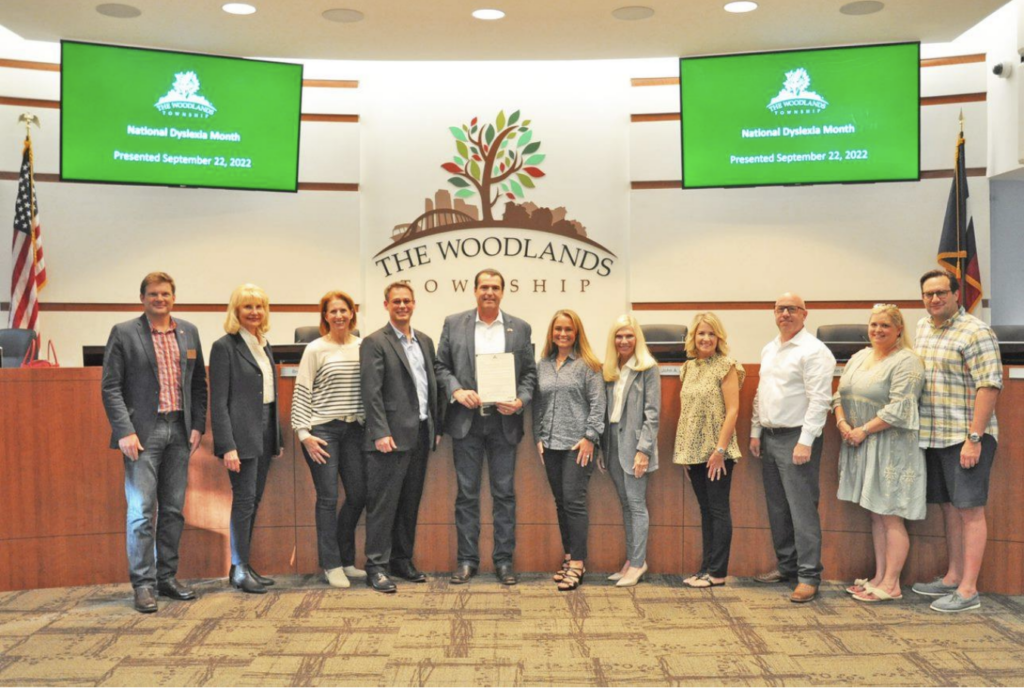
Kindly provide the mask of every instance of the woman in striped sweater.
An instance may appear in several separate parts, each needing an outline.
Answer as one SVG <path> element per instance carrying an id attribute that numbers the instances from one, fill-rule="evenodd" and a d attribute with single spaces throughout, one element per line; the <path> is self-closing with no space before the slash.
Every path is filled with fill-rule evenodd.
<path id="1" fill-rule="evenodd" d="M 315 514 L 319 561 L 330 586 L 348 588 L 350 577 L 365 577 L 365 571 L 355 568 L 355 528 L 366 503 L 366 477 L 362 450 L 365 416 L 361 398 L 359 358 L 360 338 L 351 333 L 356 325 L 355 303 L 347 293 L 331 290 L 320 299 L 320 339 L 309 344 L 303 354 L 295 384 L 292 408 L 292 425 L 301 443 L 317 494 Z M 339 512 L 337 508 L 339 473 L 345 490 L 345 501 Z"/>

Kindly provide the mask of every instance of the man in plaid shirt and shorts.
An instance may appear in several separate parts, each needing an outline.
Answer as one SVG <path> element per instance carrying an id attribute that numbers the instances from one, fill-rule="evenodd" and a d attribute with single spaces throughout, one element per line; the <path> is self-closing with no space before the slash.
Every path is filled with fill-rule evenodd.
<path id="1" fill-rule="evenodd" d="M 998 427 L 994 410 L 1003 382 L 998 340 L 989 325 L 965 311 L 958 303 L 959 282 L 952 273 L 939 269 L 923 274 L 921 281 L 923 302 L 928 315 L 918 323 L 915 346 L 925 365 L 925 384 L 920 403 L 920 445 L 926 452 L 927 476 L 927 502 L 941 504 L 944 518 L 948 556 L 948 572 L 933 581 L 917 583 L 911 588 L 918 594 L 937 598 L 930 608 L 943 612 L 959 612 L 981 607 L 977 583 L 987 539 L 987 526 L 984 508 L 987 501 L 990 475 L 996 452 Z"/>

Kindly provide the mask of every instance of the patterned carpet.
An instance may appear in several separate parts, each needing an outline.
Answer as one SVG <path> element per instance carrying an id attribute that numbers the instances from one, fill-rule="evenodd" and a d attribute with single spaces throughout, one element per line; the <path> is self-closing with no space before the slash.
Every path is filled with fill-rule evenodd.
<path id="1" fill-rule="evenodd" d="M 908 591 L 904 601 L 890 605 L 854 603 L 838 584 L 825 584 L 821 598 L 808 605 L 791 604 L 786 586 L 760 586 L 746 579 L 731 579 L 726 587 L 701 591 L 684 588 L 678 576 L 660 576 L 631 590 L 618 589 L 594 575 L 578 593 L 557 593 L 547 579 L 534 574 L 515 587 L 500 587 L 490 575 L 481 575 L 466 586 L 450 586 L 445 577 L 432 577 L 427 584 L 401 584 L 398 595 L 379 595 L 362 586 L 336 592 L 311 576 L 280 578 L 274 592 L 263 596 L 244 595 L 226 588 L 224 579 L 197 582 L 197 602 L 161 602 L 160 613 L 144 616 L 131 610 L 128 585 L 0 593 L 0 685 L 238 685 L 495 686 L 544 685 L 772 685 L 1021 685 L 1024 681 L 1024 598 L 986 595 L 980 611 L 946 616 L 928 611 L 928 601 Z"/>

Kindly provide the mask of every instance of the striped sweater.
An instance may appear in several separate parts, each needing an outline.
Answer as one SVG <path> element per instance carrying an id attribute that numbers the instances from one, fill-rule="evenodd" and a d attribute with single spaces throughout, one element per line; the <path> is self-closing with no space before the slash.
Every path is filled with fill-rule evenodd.
<path id="1" fill-rule="evenodd" d="M 366 419 L 361 397 L 359 352 L 361 338 L 355 337 L 348 343 L 339 345 L 325 338 L 320 338 L 309 344 L 303 353 L 295 383 L 291 415 L 293 428 L 301 441 L 308 437 L 312 428 L 330 421 L 355 418 L 361 423 Z"/>

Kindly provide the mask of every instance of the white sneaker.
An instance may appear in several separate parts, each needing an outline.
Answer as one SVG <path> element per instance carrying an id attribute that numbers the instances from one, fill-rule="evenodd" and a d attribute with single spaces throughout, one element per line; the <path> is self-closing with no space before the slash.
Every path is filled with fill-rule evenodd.
<path id="1" fill-rule="evenodd" d="M 349 588 L 351 584 L 347 577 L 343 567 L 336 567 L 338 568 L 328 569 L 323 572 L 327 581 L 332 587 L 341 588 Z"/>
<path id="2" fill-rule="evenodd" d="M 352 565 L 342 567 L 345 575 L 349 578 L 366 578 L 366 571 L 357 568 L 353 565 Z"/>

